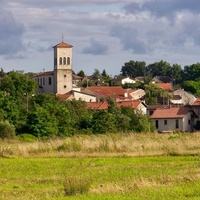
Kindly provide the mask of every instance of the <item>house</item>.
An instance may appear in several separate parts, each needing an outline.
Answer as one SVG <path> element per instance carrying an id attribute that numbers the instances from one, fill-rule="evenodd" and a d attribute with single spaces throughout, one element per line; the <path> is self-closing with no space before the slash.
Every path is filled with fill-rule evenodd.
<path id="1" fill-rule="evenodd" d="M 171 78 L 168 76 L 155 76 L 152 80 L 153 83 L 171 83 L 169 84 L 173 85 L 173 81 L 172 78 Z"/>
<path id="2" fill-rule="evenodd" d="M 72 79 L 73 87 L 77 86 L 79 82 L 81 82 L 83 78 L 84 77 L 77 76 L 79 75 L 72 74 Z"/>
<path id="3" fill-rule="evenodd" d="M 173 91 L 173 88 L 171 84 L 169 83 L 155 83 L 157 86 L 166 91 Z"/>
<path id="4" fill-rule="evenodd" d="M 131 101 L 124 101 L 116 102 L 116 106 L 119 107 L 123 107 L 121 106 L 128 107 L 132 107 L 137 112 L 142 112 L 140 113 L 146 114 L 146 110 L 147 106 L 143 101 L 137 100 L 133 100 Z M 107 103 L 109 102 L 106 101 L 102 102 L 87 102 L 88 109 L 89 108 L 99 110 L 104 110 L 108 109 L 109 104 Z"/>
<path id="5" fill-rule="evenodd" d="M 144 90 L 142 89 L 138 89 L 134 90 L 128 90 L 130 95 L 134 101 L 135 100 L 142 99 L 145 95 L 146 94 Z"/>
<path id="6" fill-rule="evenodd" d="M 110 83 L 111 86 L 122 85 L 126 84 L 127 83 L 133 83 L 137 82 L 129 77 L 121 76 L 115 76 L 114 79 L 111 80 Z"/>
<path id="7" fill-rule="evenodd" d="M 177 90 L 176 90 L 171 93 L 172 95 L 171 103 L 174 104 L 192 105 L 196 100 L 196 97 L 193 95 L 185 91 L 183 90 L 185 89 L 179 89 Z"/>
<path id="8" fill-rule="evenodd" d="M 136 81 L 138 81 L 144 83 L 145 77 L 146 76 L 138 76 L 133 79 Z"/>
<path id="9" fill-rule="evenodd" d="M 116 102 L 121 101 L 125 101 L 132 100 L 132 96 L 130 95 L 130 91 L 133 91 L 131 90 L 130 89 L 129 92 L 127 92 L 128 90 L 124 89 L 120 86 L 115 86 L 111 87 L 107 86 L 98 86 L 100 87 L 90 86 L 92 87 L 87 87 L 81 91 L 83 92 L 83 93 L 96 96 L 97 97 L 97 101 L 107 101 L 111 96 Z"/>
<path id="10" fill-rule="evenodd" d="M 68 100 L 76 99 L 77 100 L 81 100 L 87 102 L 96 102 L 97 100 L 96 96 L 91 94 L 87 94 L 82 92 L 78 90 L 73 89 L 73 90 L 68 93 L 64 94 L 60 94 L 58 95 L 61 99 Z"/>
<path id="11" fill-rule="evenodd" d="M 193 131 L 194 124 L 195 122 L 195 118 L 196 116 L 193 110 L 192 110 L 188 107 L 170 107 L 166 108 L 157 108 L 154 112 L 150 117 L 153 121 L 158 132 L 170 132 L 176 130 L 178 130 L 188 132 Z"/>
<path id="12" fill-rule="evenodd" d="M 194 111 L 197 116 L 195 124 L 195 128 L 196 130 L 200 130 L 200 98 L 197 98 L 193 103 L 191 106 L 192 110 Z"/>

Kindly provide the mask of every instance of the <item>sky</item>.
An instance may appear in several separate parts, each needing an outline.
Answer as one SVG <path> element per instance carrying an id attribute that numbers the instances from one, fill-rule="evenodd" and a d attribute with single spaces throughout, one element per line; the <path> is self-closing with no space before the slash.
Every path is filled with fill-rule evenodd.
<path id="1" fill-rule="evenodd" d="M 82 69 L 86 75 L 92 75 L 97 68 L 101 73 L 105 69 L 107 73 L 112 76 L 120 74 L 121 69 L 123 65 L 131 60 L 138 61 L 145 61 L 147 65 L 163 60 L 173 64 L 179 64 L 183 67 L 189 65 L 200 62 L 200 0 L 125 0 L 121 1 L 117 0 L 0 0 L 0 66 L 6 72 L 13 70 L 22 70 L 25 72 L 32 72 L 53 71 L 53 47 L 62 41 L 62 34 L 64 42 L 73 45 L 73 69 L 76 74 Z"/>

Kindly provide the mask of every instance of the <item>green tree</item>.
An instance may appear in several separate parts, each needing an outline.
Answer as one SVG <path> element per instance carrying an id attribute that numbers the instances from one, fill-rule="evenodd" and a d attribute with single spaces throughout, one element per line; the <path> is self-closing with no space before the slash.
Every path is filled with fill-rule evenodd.
<path id="1" fill-rule="evenodd" d="M 107 111 L 108 110 L 96 110 L 98 111 L 94 111 L 93 115 L 92 126 L 92 130 L 94 134 L 101 133 L 101 134 L 109 132 L 114 132 L 116 131 L 115 122 L 115 116 Z"/>
<path id="2" fill-rule="evenodd" d="M 194 80 L 192 81 L 199 79 L 200 77 L 200 63 L 196 63 L 198 64 L 193 64 L 189 66 L 188 65 L 184 67 L 183 72 L 184 76 L 184 80 Z"/>
<path id="3" fill-rule="evenodd" d="M 122 75 L 125 76 L 135 77 L 138 76 L 144 76 L 145 74 L 146 67 L 146 63 L 143 61 L 135 61 L 131 60 L 128 62 L 124 63 L 124 66 L 122 66 L 121 71 Z"/>
<path id="4" fill-rule="evenodd" d="M 170 77 L 172 78 L 174 85 L 182 82 L 183 80 L 183 71 L 180 65 L 176 64 L 173 64 L 170 70 Z"/>
<path id="5" fill-rule="evenodd" d="M 85 74 L 83 70 L 81 70 L 76 74 L 79 76 L 84 78 L 85 76 Z"/>
<path id="6" fill-rule="evenodd" d="M 146 95 L 145 96 L 145 101 L 147 104 L 148 105 L 153 105 L 158 104 L 158 97 L 162 97 L 162 89 L 156 85 L 152 83 L 148 84 L 147 84 L 144 86 Z"/>
<path id="7" fill-rule="evenodd" d="M 101 75 L 99 70 L 97 69 L 95 69 L 94 73 L 92 75 L 93 79 L 101 79 L 102 76 Z"/>
<path id="8" fill-rule="evenodd" d="M 146 70 L 147 74 L 153 76 L 151 77 L 158 76 L 168 76 L 170 73 L 171 68 L 170 64 L 165 61 L 161 60 L 160 62 L 156 62 L 152 64 L 148 65 Z"/>
<path id="9" fill-rule="evenodd" d="M 198 96 L 200 95 L 199 91 L 200 85 L 200 81 L 197 81 L 190 80 L 183 82 L 183 84 L 181 86 L 184 90 Z"/>

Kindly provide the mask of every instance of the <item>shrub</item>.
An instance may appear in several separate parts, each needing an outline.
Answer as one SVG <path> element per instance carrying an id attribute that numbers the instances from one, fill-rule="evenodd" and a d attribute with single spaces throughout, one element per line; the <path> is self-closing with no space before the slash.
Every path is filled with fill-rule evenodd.
<path id="1" fill-rule="evenodd" d="M 58 151 L 66 151 L 70 152 L 74 151 L 77 152 L 81 150 L 81 144 L 74 141 L 67 143 L 65 142 L 59 146 L 57 148 Z"/>
<path id="2" fill-rule="evenodd" d="M 25 133 L 27 134 L 19 134 L 17 137 L 18 139 L 26 142 L 32 142 L 36 140 L 36 137 L 33 135 L 29 134 Z"/>
<path id="3" fill-rule="evenodd" d="M 76 177 L 72 176 L 74 177 L 67 177 L 64 182 L 64 189 L 65 193 L 67 196 L 71 196 L 77 194 L 81 194 L 88 193 L 91 183 L 90 180 L 85 177 L 81 176 Z"/>
<path id="4" fill-rule="evenodd" d="M 7 121 L 1 121 L 0 124 L 0 137 L 4 139 L 5 138 L 13 138 L 15 135 L 15 129 L 14 125 L 11 124 Z"/>

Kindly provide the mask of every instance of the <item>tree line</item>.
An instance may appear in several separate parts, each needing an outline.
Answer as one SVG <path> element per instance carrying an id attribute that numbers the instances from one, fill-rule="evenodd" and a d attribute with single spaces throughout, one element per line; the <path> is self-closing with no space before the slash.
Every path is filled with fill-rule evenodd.
<path id="1" fill-rule="evenodd" d="M 129 62 L 125 62 L 120 71 L 119 76 L 127 76 L 131 78 L 142 76 L 144 77 L 144 83 L 142 86 L 139 82 L 135 84 L 130 84 L 122 85 L 122 87 L 128 88 L 140 88 L 144 89 L 145 88 L 144 84 L 149 84 L 153 78 L 153 77 L 158 76 L 167 76 L 171 78 L 173 85 L 175 89 L 180 88 L 182 88 L 191 93 L 197 96 L 200 96 L 200 63 L 193 64 L 182 67 L 178 64 L 171 64 L 167 62 L 162 60 L 148 65 L 143 61 L 138 61 L 130 60 Z M 92 75 L 93 77 L 98 78 L 102 78 L 107 85 L 110 85 L 110 81 L 112 78 L 106 73 L 105 69 L 104 69 L 101 74 L 98 69 L 95 69 L 94 73 Z M 83 70 L 82 70 L 76 74 L 84 78 L 85 74 Z M 89 85 L 94 85 L 94 83 L 89 83 Z M 82 86 L 86 86 L 85 82 Z"/>
<path id="2" fill-rule="evenodd" d="M 38 86 L 36 82 L 26 75 L 20 72 L 12 71 L 3 75 L 1 79 L 0 90 L 0 137 L 3 138 L 12 137 L 16 135 L 21 136 L 25 134 L 30 134 L 37 138 L 48 138 L 68 136 L 76 134 L 103 134 L 109 132 L 150 132 L 154 130 L 154 128 L 147 116 L 140 113 L 136 114 L 132 108 L 125 107 L 119 108 L 115 105 L 115 101 L 112 99 L 109 100 L 109 106 L 108 110 L 92 110 L 87 107 L 86 102 L 79 100 L 74 100 L 68 101 L 60 99 L 59 97 L 53 94 L 38 94 L 36 93 Z"/>

